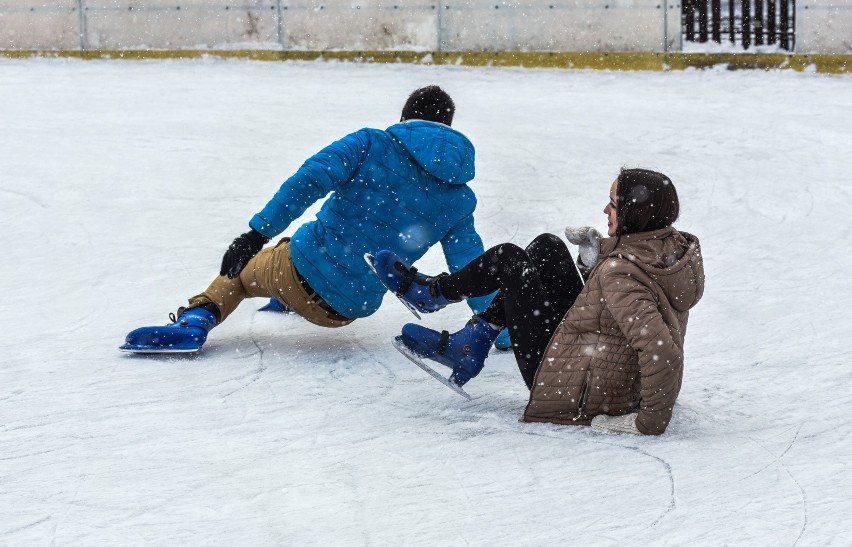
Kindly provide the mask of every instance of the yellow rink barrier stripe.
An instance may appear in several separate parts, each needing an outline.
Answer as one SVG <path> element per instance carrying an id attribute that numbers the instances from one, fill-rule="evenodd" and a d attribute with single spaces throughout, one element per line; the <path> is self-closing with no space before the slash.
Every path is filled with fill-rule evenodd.
<path id="1" fill-rule="evenodd" d="M 234 58 L 263 61 L 307 61 L 328 60 L 367 63 L 409 63 L 443 65 L 546 68 L 647 71 L 661 71 L 724 66 L 730 69 L 790 69 L 798 71 L 812 70 L 821 73 L 852 73 L 852 54 L 824 54 L 680 53 L 562 52 L 423 52 L 401 51 L 295 51 L 263 50 L 0 50 L 0 57 L 21 58 L 41 57 L 47 58 L 111 59 L 149 60 L 154 59 Z"/>

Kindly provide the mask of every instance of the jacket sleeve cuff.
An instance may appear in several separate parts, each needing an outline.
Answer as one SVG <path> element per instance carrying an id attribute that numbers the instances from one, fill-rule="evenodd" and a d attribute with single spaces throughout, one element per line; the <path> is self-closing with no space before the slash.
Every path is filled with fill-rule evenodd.
<path id="1" fill-rule="evenodd" d="M 657 436 L 663 434 L 668 424 L 665 421 L 661 427 L 650 427 L 646 425 L 647 417 L 641 410 L 636 419 L 635 424 L 638 431 L 644 435 L 650 435 Z"/>
<path id="2" fill-rule="evenodd" d="M 255 215 L 249 223 L 250 228 L 251 228 L 268 239 L 272 239 L 280 233 L 270 224 L 257 215 Z"/>

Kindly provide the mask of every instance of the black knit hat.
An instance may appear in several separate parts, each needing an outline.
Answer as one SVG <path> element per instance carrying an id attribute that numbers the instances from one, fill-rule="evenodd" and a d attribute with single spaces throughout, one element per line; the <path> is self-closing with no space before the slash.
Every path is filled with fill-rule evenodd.
<path id="1" fill-rule="evenodd" d="M 407 120 L 418 119 L 436 122 L 451 126 L 455 110 L 454 102 L 449 95 L 438 86 L 432 85 L 415 90 L 408 98 L 403 108 L 401 117 Z"/>

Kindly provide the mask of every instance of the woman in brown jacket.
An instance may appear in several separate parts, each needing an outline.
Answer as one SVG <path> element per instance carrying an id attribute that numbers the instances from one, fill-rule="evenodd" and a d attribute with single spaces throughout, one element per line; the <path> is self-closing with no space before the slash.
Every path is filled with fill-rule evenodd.
<path id="1" fill-rule="evenodd" d="M 568 240 L 580 246 L 579 273 L 564 242 L 551 234 L 540 235 L 526 250 L 510 243 L 494 247 L 456 273 L 430 277 L 419 274 L 385 251 L 377 253 L 374 264 L 381 280 L 411 306 L 427 313 L 463 299 L 499 291 L 491 304 L 456 333 L 438 332 L 411 323 L 405 326 L 395 345 L 406 353 L 436 361 L 454 369 L 449 381 L 459 387 L 478 374 L 494 340 L 503 327 L 509 328 L 519 369 L 531 393 L 523 421 L 587 425 L 603 430 L 657 435 L 666 431 L 681 384 L 683 371 L 683 347 L 689 311 L 700 299 L 705 285 L 699 239 L 672 226 L 679 213 L 679 200 L 672 181 L 662 173 L 641 169 L 623 169 L 611 186 L 609 202 L 603 212 L 608 216 L 608 238 L 602 239 L 594 228 L 566 229 Z"/>

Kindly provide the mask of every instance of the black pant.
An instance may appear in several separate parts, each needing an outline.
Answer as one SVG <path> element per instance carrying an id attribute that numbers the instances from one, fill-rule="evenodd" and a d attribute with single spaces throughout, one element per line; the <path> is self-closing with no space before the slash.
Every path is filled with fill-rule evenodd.
<path id="1" fill-rule="evenodd" d="M 552 234 L 541 234 L 525 250 L 509 242 L 492 248 L 457 272 L 441 278 L 439 282 L 442 293 L 450 300 L 487 295 L 495 291 L 500 290 L 487 309 L 478 315 L 485 320 L 495 325 L 508 327 L 519 369 L 528 387 L 532 387 L 535 374 L 553 332 L 582 289 L 583 282 L 566 245 L 560 238 Z"/>

